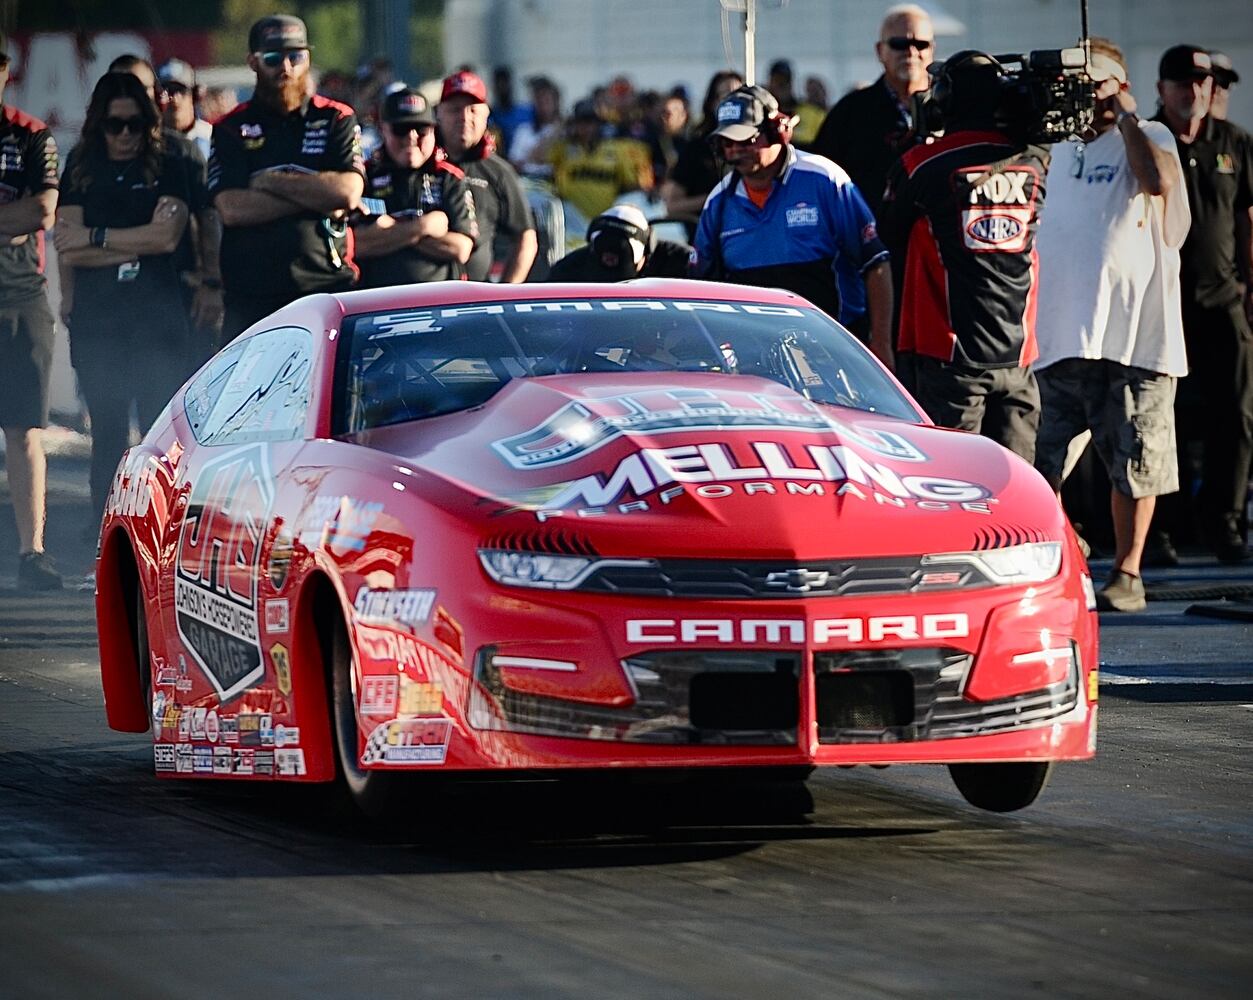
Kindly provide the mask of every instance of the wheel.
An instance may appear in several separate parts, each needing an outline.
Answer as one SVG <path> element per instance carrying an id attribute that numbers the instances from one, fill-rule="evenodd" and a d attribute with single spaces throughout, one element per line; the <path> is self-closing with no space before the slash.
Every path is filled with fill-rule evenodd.
<path id="1" fill-rule="evenodd" d="M 362 768 L 360 764 L 356 682 L 346 628 L 338 623 L 331 638 L 330 659 L 333 716 L 337 763 L 342 785 L 353 805 L 369 817 L 380 817 L 391 811 L 398 804 L 395 792 L 398 775 Z"/>
<path id="2" fill-rule="evenodd" d="M 1053 762 L 1026 762 L 1020 763 L 959 764 L 949 765 L 950 774 L 960 793 L 972 805 L 992 812 L 1011 812 L 1027 807 L 1033 803 L 1047 784 L 1053 768 Z"/>
<path id="3" fill-rule="evenodd" d="M 142 583 L 136 578 L 134 589 L 132 630 L 141 699 L 149 720 L 149 729 L 153 728 L 152 711 L 152 667 Z"/>

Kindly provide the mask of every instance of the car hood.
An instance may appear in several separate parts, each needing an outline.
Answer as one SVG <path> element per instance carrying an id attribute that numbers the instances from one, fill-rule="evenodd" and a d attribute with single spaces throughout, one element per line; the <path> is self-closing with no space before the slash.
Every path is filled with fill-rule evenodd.
<path id="1" fill-rule="evenodd" d="M 988 439 L 844 407 L 816 404 L 783 385 L 754 377 L 696 374 L 574 375 L 515 380 L 476 410 L 362 432 L 353 441 L 392 454 L 414 475 L 417 495 L 477 522 L 483 544 L 617 556 L 777 558 L 870 557 L 985 548 L 1061 537 L 1065 522 L 1051 490 L 1029 465 Z"/>

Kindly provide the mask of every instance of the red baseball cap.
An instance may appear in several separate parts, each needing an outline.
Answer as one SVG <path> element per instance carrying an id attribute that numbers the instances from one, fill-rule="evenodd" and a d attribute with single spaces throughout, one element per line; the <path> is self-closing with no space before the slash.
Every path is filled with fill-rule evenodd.
<path id="1" fill-rule="evenodd" d="M 451 97 L 462 94 L 470 96 L 478 103 L 488 103 L 485 83 L 479 76 L 472 72 L 463 70 L 447 77 L 443 82 L 441 97 L 441 102 L 447 100 Z"/>

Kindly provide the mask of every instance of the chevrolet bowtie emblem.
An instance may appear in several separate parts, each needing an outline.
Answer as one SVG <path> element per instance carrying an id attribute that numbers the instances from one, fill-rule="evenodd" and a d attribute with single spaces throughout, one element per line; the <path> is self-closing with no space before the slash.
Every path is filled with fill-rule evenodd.
<path id="1" fill-rule="evenodd" d="M 768 574 L 765 581 L 767 587 L 784 589 L 790 593 L 805 593 L 815 589 L 820 589 L 826 586 L 831 573 L 824 571 L 816 571 L 803 568 L 795 568 L 784 571 L 773 572 Z"/>

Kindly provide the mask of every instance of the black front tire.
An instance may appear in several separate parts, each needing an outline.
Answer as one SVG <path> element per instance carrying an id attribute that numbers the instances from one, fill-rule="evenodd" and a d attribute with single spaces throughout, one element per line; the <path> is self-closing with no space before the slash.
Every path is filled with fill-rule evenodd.
<path id="1" fill-rule="evenodd" d="M 968 803 L 982 809 L 1000 813 L 1016 811 L 1031 805 L 1047 785 L 1053 769 L 1053 762 L 1026 762 L 1021 763 L 957 764 L 949 765 L 950 774 L 958 790 Z"/>
<path id="2" fill-rule="evenodd" d="M 145 712 L 149 719 L 149 730 L 156 724 L 152 717 L 153 706 L 152 697 L 153 680 L 152 675 L 152 658 L 149 641 L 144 595 L 142 584 L 137 578 L 134 584 L 133 618 L 131 623 L 140 693 Z"/>
<path id="3" fill-rule="evenodd" d="M 368 817 L 381 817 L 391 812 L 399 804 L 396 790 L 398 775 L 362 768 L 358 751 L 359 733 L 355 676 L 346 628 L 341 624 L 335 627 L 330 650 L 333 725 L 339 776 L 341 783 L 353 805 Z"/>

